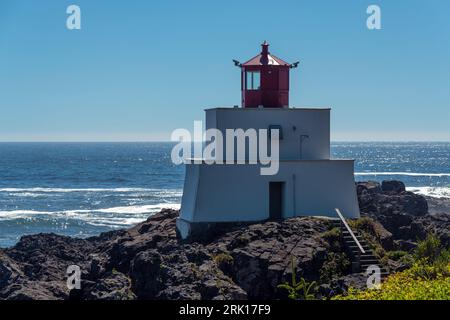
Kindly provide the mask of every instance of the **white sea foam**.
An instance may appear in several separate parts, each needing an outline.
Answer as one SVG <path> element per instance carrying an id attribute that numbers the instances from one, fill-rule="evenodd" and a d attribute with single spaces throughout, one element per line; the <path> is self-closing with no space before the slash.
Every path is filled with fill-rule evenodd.
<path id="1" fill-rule="evenodd" d="M 26 218 L 36 215 L 43 215 L 52 214 L 52 212 L 46 212 L 30 210 L 13 210 L 11 211 L 0 211 L 0 219 L 4 219 L 5 218 L 9 219 Z"/>
<path id="2" fill-rule="evenodd" d="M 450 173 L 425 173 L 405 172 L 357 172 L 356 171 L 355 176 L 414 176 L 435 177 L 450 177 Z"/>
<path id="3" fill-rule="evenodd" d="M 93 210 L 94 212 L 107 213 L 133 214 L 141 214 L 158 211 L 164 208 L 174 209 L 178 209 L 180 208 L 180 204 L 170 203 L 162 203 L 153 205 L 130 206 L 116 207 L 104 209 L 97 210 Z"/>
<path id="4" fill-rule="evenodd" d="M 407 190 L 412 192 L 426 196 L 437 198 L 450 198 L 450 187 L 408 187 Z"/>
<path id="5" fill-rule="evenodd" d="M 160 203 L 158 204 L 150 205 L 130 206 L 116 207 L 100 209 L 82 210 L 73 210 L 57 211 L 53 212 L 49 211 L 22 210 L 0 211 L 0 221 L 10 220 L 35 218 L 39 216 L 44 216 L 51 219 L 77 219 L 82 220 L 93 225 L 106 225 L 110 226 L 119 225 L 131 225 L 145 220 L 150 215 L 156 213 L 165 208 L 174 209 L 179 209 L 181 204 L 173 203 Z"/>
<path id="6" fill-rule="evenodd" d="M 0 188 L 0 192 L 18 193 L 22 192 L 27 193 L 35 192 L 44 193 L 59 193 L 82 192 L 106 192 L 117 193 L 140 192 L 165 193 L 179 193 L 182 191 L 175 189 L 157 189 L 135 188 L 42 188 L 39 187 L 35 188 Z"/>

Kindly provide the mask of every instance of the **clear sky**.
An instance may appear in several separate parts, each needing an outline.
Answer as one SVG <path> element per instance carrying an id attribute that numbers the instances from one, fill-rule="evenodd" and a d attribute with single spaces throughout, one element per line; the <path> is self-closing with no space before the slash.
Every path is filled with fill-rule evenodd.
<path id="1" fill-rule="evenodd" d="M 272 53 L 290 62 L 300 60 L 302 65 L 291 73 L 291 105 L 298 107 L 332 107 L 332 140 L 431 140 L 450 141 L 450 0 L 410 0 L 406 1 L 378 0 L 251 1 L 139 0 L 0 0 L 0 141 L 124 141 L 169 140 L 172 129 L 181 128 L 193 129 L 193 121 L 204 119 L 203 108 L 240 104 L 240 73 L 231 60 L 245 61 L 258 53 L 263 40 L 270 41 Z M 369 31 L 366 26 L 366 9 L 371 4 L 380 5 L 382 12 L 382 30 Z M 69 31 L 66 27 L 66 8 L 72 4 L 80 5 L 82 14 L 82 29 Z"/>

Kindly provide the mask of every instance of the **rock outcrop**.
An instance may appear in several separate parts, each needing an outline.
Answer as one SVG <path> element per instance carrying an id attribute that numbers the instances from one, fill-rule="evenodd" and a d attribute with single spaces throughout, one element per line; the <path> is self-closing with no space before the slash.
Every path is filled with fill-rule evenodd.
<path id="1" fill-rule="evenodd" d="M 97 237 L 82 240 L 50 234 L 42 234 L 23 237 L 15 247 L 0 251 L 0 299 L 7 299 L 205 299 L 267 299 L 275 297 L 283 297 L 284 293 L 278 292 L 277 285 L 289 278 L 291 257 L 295 257 L 297 270 L 310 278 L 318 277 L 316 269 L 323 261 L 327 243 L 319 236 L 329 228 L 329 223 L 326 219 L 296 218 L 281 222 L 269 222 L 231 229 L 208 242 L 198 243 L 183 243 L 177 236 L 174 225 L 179 211 L 165 210 L 129 230 L 105 233 Z M 78 265 L 82 271 L 82 289 L 69 291 L 66 285 L 66 270 L 69 265 Z"/>
<path id="2" fill-rule="evenodd" d="M 405 185 L 399 181 L 385 181 L 380 185 L 378 182 L 371 181 L 357 183 L 357 191 L 361 214 L 364 216 L 368 216 L 379 222 L 385 229 L 392 233 L 394 242 L 397 245 L 395 249 L 409 251 L 415 248 L 417 240 L 422 240 L 430 233 L 434 233 L 438 235 L 443 245 L 449 247 L 450 221 L 450 212 L 435 213 L 431 216 L 428 212 L 428 206 L 427 199 L 420 195 L 405 190 Z"/>
<path id="3" fill-rule="evenodd" d="M 336 255 L 329 255 L 329 251 L 340 252 L 339 244 L 324 235 L 333 227 L 329 220 L 309 217 L 299 217 L 280 222 L 267 222 L 250 225 L 236 225 L 225 228 L 212 237 L 207 237 L 201 241 L 187 243 L 180 240 L 176 232 L 175 221 L 179 212 L 174 210 L 164 210 L 145 221 L 128 230 L 112 231 L 89 239 L 77 239 L 51 234 L 41 234 L 22 237 L 18 244 L 11 248 L 0 250 L 0 299 L 82 299 L 89 300 L 106 299 L 110 300 L 141 299 L 263 299 L 286 298 L 286 292 L 277 288 L 280 283 L 290 280 L 292 271 L 291 264 L 293 258 L 297 274 L 310 281 L 321 281 L 321 269 L 336 264 Z M 358 197 L 363 215 L 368 216 L 377 221 L 376 229 L 379 241 L 384 248 L 413 250 L 418 239 L 422 238 L 429 232 L 437 233 L 445 245 L 449 245 L 449 215 L 427 215 L 427 203 L 424 197 L 406 191 L 401 182 L 386 182 L 381 185 L 375 182 L 357 183 Z M 319 294 L 324 297 L 345 291 L 350 286 L 356 287 L 365 285 L 365 277 L 343 273 L 326 283 L 322 281 Z M 66 282 L 67 276 L 66 271 L 69 265 L 78 265 L 81 271 L 81 290 L 69 290 Z"/>

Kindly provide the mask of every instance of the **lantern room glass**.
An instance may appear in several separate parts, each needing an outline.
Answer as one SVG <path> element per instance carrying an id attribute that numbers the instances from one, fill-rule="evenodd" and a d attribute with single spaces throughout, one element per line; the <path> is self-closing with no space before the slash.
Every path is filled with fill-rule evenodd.
<path id="1" fill-rule="evenodd" d="M 260 88 L 260 72 L 258 71 L 247 71 L 246 74 L 246 89 L 249 90 L 259 90 Z"/>

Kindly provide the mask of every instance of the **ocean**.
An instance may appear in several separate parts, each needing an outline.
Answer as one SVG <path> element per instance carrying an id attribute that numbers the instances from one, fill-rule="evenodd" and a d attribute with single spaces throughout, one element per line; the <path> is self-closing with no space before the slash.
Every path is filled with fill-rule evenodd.
<path id="1" fill-rule="evenodd" d="M 14 246 L 23 234 L 51 233 L 80 237 L 97 235 L 102 232 L 129 227 L 142 221 L 163 208 L 179 208 L 181 199 L 185 167 L 172 164 L 170 156 L 173 143 L 0 143 L 0 247 Z M 361 143 L 340 142 L 332 144 L 333 158 L 355 158 L 355 179 L 359 181 L 397 179 L 404 181 L 408 189 L 429 196 L 450 198 L 450 143 Z"/>

